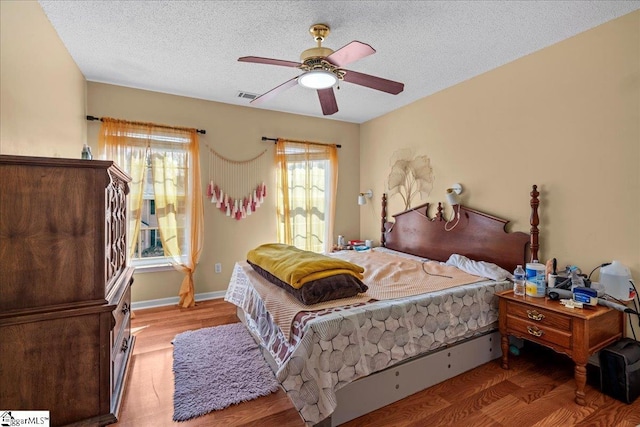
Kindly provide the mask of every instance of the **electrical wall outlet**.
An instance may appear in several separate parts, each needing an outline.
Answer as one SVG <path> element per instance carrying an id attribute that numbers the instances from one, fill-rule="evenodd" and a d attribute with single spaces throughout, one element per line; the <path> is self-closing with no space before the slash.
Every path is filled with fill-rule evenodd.
<path id="1" fill-rule="evenodd" d="M 222 269 L 222 267 L 221 263 L 216 263 L 214 267 L 215 274 L 216 273 L 221 273 Z"/>

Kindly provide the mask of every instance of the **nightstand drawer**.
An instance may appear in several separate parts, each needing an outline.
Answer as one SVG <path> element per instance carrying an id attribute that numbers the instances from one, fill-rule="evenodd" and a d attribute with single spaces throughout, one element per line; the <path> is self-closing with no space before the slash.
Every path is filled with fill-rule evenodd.
<path id="1" fill-rule="evenodd" d="M 538 327 L 551 327 L 558 330 L 570 332 L 572 328 L 571 321 L 572 323 L 571 317 L 558 313 L 533 306 L 512 302 L 508 304 L 507 316 L 516 317 L 538 325 Z"/>
<path id="2" fill-rule="evenodd" d="M 507 315 L 507 328 L 511 331 L 519 333 L 528 340 L 544 344 L 545 343 L 555 344 L 556 345 L 566 349 L 571 349 L 572 345 L 572 336 L 571 332 L 557 329 L 548 325 L 541 324 L 543 323 L 508 315 Z"/>

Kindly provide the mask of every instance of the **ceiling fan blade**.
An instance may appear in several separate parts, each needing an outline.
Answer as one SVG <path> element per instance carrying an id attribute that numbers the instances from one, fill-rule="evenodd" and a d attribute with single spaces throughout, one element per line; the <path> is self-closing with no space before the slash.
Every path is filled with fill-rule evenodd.
<path id="1" fill-rule="evenodd" d="M 324 115 L 332 115 L 338 111 L 337 100 L 336 102 L 335 94 L 332 87 L 325 89 L 318 89 L 317 91 L 322 109 Z"/>
<path id="2" fill-rule="evenodd" d="M 296 68 L 303 64 L 298 62 L 282 60 L 267 58 L 251 56 L 244 57 L 240 57 L 237 61 L 242 62 L 260 63 L 264 64 L 291 67 Z"/>
<path id="3" fill-rule="evenodd" d="M 298 75 L 280 85 L 254 99 L 249 103 L 254 104 L 259 104 L 263 102 L 267 101 L 273 98 L 282 92 L 298 84 L 297 83 Z"/>
<path id="4" fill-rule="evenodd" d="M 367 87 L 392 94 L 398 94 L 404 90 L 404 83 L 397 82 L 382 78 L 352 71 L 345 70 L 346 73 L 343 81 Z"/>
<path id="5" fill-rule="evenodd" d="M 336 66 L 341 67 L 370 55 L 376 52 L 370 45 L 357 41 L 352 41 L 352 42 L 344 46 L 325 58 L 329 62 Z"/>

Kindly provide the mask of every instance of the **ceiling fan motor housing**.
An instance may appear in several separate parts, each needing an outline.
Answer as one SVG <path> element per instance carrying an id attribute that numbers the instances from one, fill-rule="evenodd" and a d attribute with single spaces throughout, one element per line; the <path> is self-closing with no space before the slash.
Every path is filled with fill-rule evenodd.
<path id="1" fill-rule="evenodd" d="M 301 53 L 300 58 L 303 63 L 308 59 L 313 58 L 322 58 L 326 57 L 330 55 L 334 52 L 332 49 L 325 47 L 316 47 L 305 50 Z"/>

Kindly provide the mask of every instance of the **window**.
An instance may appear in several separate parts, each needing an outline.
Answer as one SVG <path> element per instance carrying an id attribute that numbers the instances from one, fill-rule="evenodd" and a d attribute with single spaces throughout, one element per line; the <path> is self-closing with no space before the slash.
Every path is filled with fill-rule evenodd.
<path id="1" fill-rule="evenodd" d="M 167 137 L 159 137 L 155 135 L 131 134 L 130 137 L 139 140 L 129 142 L 135 145 L 148 143 L 145 149 L 143 162 L 144 166 L 142 178 L 142 203 L 138 211 L 130 202 L 130 212 L 135 213 L 139 211 L 139 222 L 136 230 L 131 234 L 130 243 L 132 247 L 130 252 L 132 265 L 144 268 L 170 265 L 173 257 L 165 252 L 162 242 L 159 220 L 156 210 L 156 191 L 161 191 L 166 197 L 168 192 L 175 198 L 174 203 L 177 207 L 174 212 L 175 232 L 177 236 L 187 233 L 187 216 L 184 211 L 185 199 L 185 177 L 188 173 L 188 162 L 181 158 L 188 155 L 188 138 L 178 138 L 174 137 L 172 143 L 181 144 L 170 148 L 166 147 Z M 158 186 L 154 180 L 154 161 L 160 170 L 167 171 L 166 164 L 170 165 L 171 172 L 167 174 L 170 178 L 165 178 L 165 184 L 158 179 Z M 179 253 L 188 254 L 188 239 L 183 239 Z M 167 188 L 166 179 L 171 184 Z M 155 175 L 161 175 L 158 169 Z"/>
<path id="2" fill-rule="evenodd" d="M 138 267 L 166 265 L 170 264 L 169 260 L 165 259 L 164 251 L 159 231 L 158 220 L 156 215 L 151 163 L 150 165 L 150 155 L 147 155 L 147 163 L 144 174 L 144 186 L 141 213 L 140 227 L 137 239 L 131 239 L 133 245 L 135 245 L 131 255 L 132 264 Z"/>
<path id="3" fill-rule="evenodd" d="M 170 264 L 178 270 L 186 273 L 180 292 L 181 299 L 180 306 L 187 307 L 194 305 L 193 296 L 193 273 L 202 248 L 203 212 L 200 178 L 198 139 L 195 129 L 173 128 L 145 123 L 135 123 L 103 118 L 99 144 L 104 150 L 107 159 L 112 159 L 132 177 L 128 199 L 128 212 L 129 220 L 128 235 L 132 264 L 140 266 Z"/>
<path id="4" fill-rule="evenodd" d="M 332 246 L 333 222 L 337 176 L 337 148 L 332 145 L 305 143 L 278 140 L 276 148 L 277 177 L 278 181 L 277 213 L 278 225 L 278 242 L 293 245 L 301 249 L 316 252 L 329 252 Z"/>

